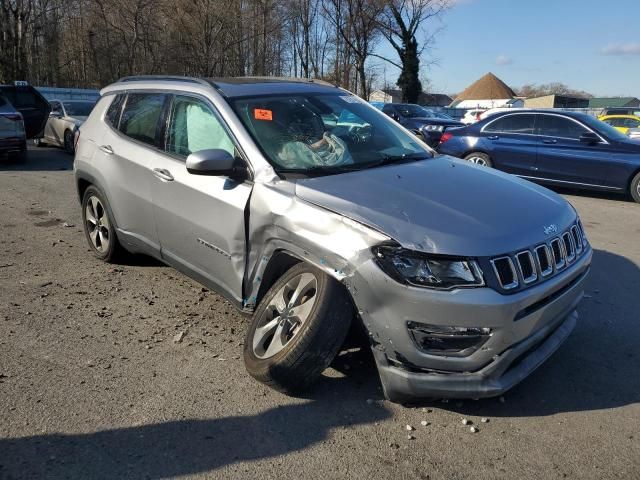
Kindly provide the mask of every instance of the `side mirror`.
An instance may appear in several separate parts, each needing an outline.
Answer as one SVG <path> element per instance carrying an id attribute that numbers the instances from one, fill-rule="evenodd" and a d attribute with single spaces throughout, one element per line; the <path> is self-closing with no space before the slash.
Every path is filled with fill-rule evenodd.
<path id="1" fill-rule="evenodd" d="M 54 118 L 60 118 L 62 117 L 62 113 L 58 111 L 51 111 L 49 115 L 49 117 Z"/>
<path id="2" fill-rule="evenodd" d="M 244 180 L 247 176 L 246 168 L 239 166 L 235 157 L 225 150 L 221 149 L 207 149 L 190 154 L 186 160 L 186 167 L 188 172 L 195 175 L 226 176 L 238 180 Z"/>
<path id="3" fill-rule="evenodd" d="M 596 134 L 592 132 L 584 132 L 580 137 L 580 142 L 583 143 L 590 145 L 601 143 L 601 141 L 600 137 Z"/>

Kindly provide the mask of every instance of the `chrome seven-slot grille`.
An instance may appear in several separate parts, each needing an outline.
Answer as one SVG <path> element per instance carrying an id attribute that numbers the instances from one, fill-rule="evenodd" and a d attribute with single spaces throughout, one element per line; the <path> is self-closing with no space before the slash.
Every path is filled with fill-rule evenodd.
<path id="1" fill-rule="evenodd" d="M 580 257 L 587 248 L 588 244 L 581 223 L 578 221 L 561 234 L 544 243 L 511 255 L 507 255 L 495 258 L 490 261 L 502 290 L 513 290 L 521 286 L 526 287 L 551 277 L 567 268 Z"/>

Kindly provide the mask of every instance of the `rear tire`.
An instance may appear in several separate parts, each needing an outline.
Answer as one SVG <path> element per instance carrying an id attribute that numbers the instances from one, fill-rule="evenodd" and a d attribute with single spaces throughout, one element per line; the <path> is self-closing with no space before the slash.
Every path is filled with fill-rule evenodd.
<path id="1" fill-rule="evenodd" d="M 640 172 L 638 172 L 632 180 L 630 184 L 630 191 L 632 199 L 637 203 L 640 203 Z"/>
<path id="2" fill-rule="evenodd" d="M 490 157 L 486 154 L 481 152 L 474 152 L 467 155 L 464 159 L 474 164 L 491 168 L 494 167 Z"/>
<path id="3" fill-rule="evenodd" d="M 247 371 L 257 380 L 283 393 L 296 394 L 308 388 L 332 362 L 344 341 L 349 330 L 353 314 L 352 304 L 343 286 L 327 274 L 308 264 L 299 263 L 287 271 L 267 292 L 256 309 L 245 339 L 244 360 Z"/>
<path id="4" fill-rule="evenodd" d="M 115 224 L 111 215 L 110 209 L 102 192 L 92 185 L 87 188 L 84 194 L 82 204 L 82 211 L 83 227 L 89 246 L 96 257 L 106 262 L 112 263 L 122 256 L 124 251 L 118 240 L 115 228 Z"/>
<path id="5" fill-rule="evenodd" d="M 74 147 L 74 136 L 72 131 L 67 129 L 64 133 L 64 149 L 68 154 L 73 155 L 75 154 Z"/>

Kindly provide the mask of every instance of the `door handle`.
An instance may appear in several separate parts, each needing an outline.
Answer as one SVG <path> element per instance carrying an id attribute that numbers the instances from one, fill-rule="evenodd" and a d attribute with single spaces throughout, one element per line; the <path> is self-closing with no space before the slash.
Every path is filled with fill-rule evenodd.
<path id="1" fill-rule="evenodd" d="M 174 178 L 171 173 L 167 170 L 166 169 L 154 168 L 153 170 L 153 174 L 158 178 L 165 181 L 172 181 L 175 179 Z"/>
<path id="2" fill-rule="evenodd" d="M 492 140 L 498 140 L 499 138 L 499 136 L 497 135 L 490 135 L 492 136 L 488 136 L 487 139 Z"/>
<path id="3" fill-rule="evenodd" d="M 98 148 L 100 148 L 100 150 L 109 155 L 115 154 L 111 146 L 109 145 L 102 145 Z"/>
<path id="4" fill-rule="evenodd" d="M 543 143 L 548 144 L 556 144 L 557 142 L 557 140 L 555 139 L 542 139 Z"/>

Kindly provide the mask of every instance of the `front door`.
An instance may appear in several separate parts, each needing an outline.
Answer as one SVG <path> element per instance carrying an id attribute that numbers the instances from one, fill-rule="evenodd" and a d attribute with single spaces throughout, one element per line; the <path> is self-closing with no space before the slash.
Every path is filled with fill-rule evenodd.
<path id="1" fill-rule="evenodd" d="M 165 153 L 154 158 L 150 168 L 154 176 L 152 180 L 152 193 L 155 221 L 163 258 L 178 269 L 182 269 L 238 301 L 242 301 L 242 283 L 244 274 L 246 245 L 245 238 L 245 212 L 252 187 L 251 182 L 238 182 L 226 177 L 190 174 L 186 169 L 185 162 L 189 154 L 206 149 L 223 149 L 235 156 L 237 150 L 228 129 L 209 102 L 198 97 L 176 95 L 173 99 L 169 112 L 169 121 L 165 138 Z"/>
<path id="2" fill-rule="evenodd" d="M 537 172 L 538 177 L 565 183 L 569 186 L 573 184 L 578 186 L 591 185 L 604 185 L 609 174 L 610 162 L 612 154 L 610 145 L 605 142 L 594 144 L 585 143 L 580 141 L 581 134 L 592 131 L 576 120 L 563 116 L 545 113 L 540 115 Z"/>

